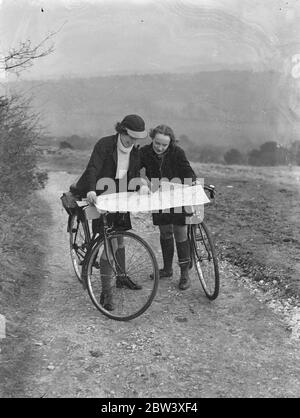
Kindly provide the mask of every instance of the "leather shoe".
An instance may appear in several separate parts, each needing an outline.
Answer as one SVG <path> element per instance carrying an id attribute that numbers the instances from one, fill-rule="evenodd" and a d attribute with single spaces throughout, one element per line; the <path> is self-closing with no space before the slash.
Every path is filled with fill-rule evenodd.
<path id="1" fill-rule="evenodd" d="M 132 290 L 138 290 L 142 289 L 142 286 L 133 282 L 133 280 L 127 275 L 123 275 L 121 276 L 117 276 L 116 281 L 116 287 L 119 288 L 126 287 Z"/>
<path id="2" fill-rule="evenodd" d="M 173 275 L 173 271 L 172 269 L 167 271 L 163 269 L 159 269 L 159 276 L 160 280 L 162 278 L 168 278 L 172 276 Z M 152 273 L 151 272 L 150 277 L 153 281 L 154 278 Z"/>

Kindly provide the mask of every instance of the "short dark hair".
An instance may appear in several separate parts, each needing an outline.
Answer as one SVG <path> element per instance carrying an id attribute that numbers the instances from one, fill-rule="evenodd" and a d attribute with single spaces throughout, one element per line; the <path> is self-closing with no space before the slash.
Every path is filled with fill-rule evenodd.
<path id="1" fill-rule="evenodd" d="M 127 134 L 127 128 L 122 125 L 122 123 L 118 122 L 117 122 L 115 126 L 115 129 L 117 133 L 122 134 Z"/>
<path id="2" fill-rule="evenodd" d="M 130 115 L 125 116 L 123 120 L 122 121 L 117 123 L 115 126 L 116 131 L 120 134 L 126 134 L 131 136 L 132 138 L 137 139 L 143 139 L 147 137 L 147 132 L 145 129 L 145 123 L 142 117 L 138 115 L 134 114 L 130 114 Z"/>
<path id="3" fill-rule="evenodd" d="M 157 133 L 159 133 L 170 137 L 170 144 L 175 144 L 176 140 L 175 135 L 173 131 L 169 126 L 162 124 L 150 130 L 149 136 L 153 139 L 154 139 Z"/>

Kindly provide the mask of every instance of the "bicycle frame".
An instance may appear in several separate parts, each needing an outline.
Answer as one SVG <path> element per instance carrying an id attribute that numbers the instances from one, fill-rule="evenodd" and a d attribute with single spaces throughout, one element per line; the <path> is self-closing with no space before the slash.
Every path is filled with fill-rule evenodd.
<path id="1" fill-rule="evenodd" d="M 200 227 L 201 238 L 204 246 L 208 255 L 208 260 L 210 261 L 212 258 L 210 250 L 207 245 L 206 240 L 204 239 L 202 230 Z M 188 225 L 188 238 L 191 245 L 192 242 L 192 225 Z M 199 257 L 199 261 L 201 262 L 202 261 L 202 257 Z M 201 225 L 201 223 L 198 224 Z"/>
<path id="2" fill-rule="evenodd" d="M 90 249 L 92 247 L 99 238 L 104 240 L 104 249 L 106 258 L 114 272 L 115 273 L 116 273 L 116 269 L 113 265 L 118 265 L 118 261 L 116 259 L 115 253 L 111 240 L 107 240 L 109 236 L 114 234 L 115 230 L 111 227 L 108 225 L 107 218 L 107 213 L 103 213 L 102 215 L 103 219 L 103 233 L 99 233 L 98 237 L 97 234 L 93 234 L 91 241 Z M 111 257 L 113 260 L 113 262 L 111 262 Z"/>

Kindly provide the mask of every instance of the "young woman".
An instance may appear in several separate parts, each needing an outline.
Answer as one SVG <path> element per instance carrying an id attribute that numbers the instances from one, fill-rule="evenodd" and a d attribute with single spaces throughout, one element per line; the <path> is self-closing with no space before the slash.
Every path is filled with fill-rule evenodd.
<path id="1" fill-rule="evenodd" d="M 92 204 L 96 203 L 97 196 L 106 191 L 109 184 L 113 185 L 111 193 L 120 191 L 121 183 L 125 178 L 125 188 L 131 179 L 139 177 L 139 154 L 137 146 L 137 140 L 145 138 L 147 134 L 144 121 L 139 115 L 128 115 L 119 123 L 115 125 L 116 134 L 102 138 L 96 143 L 87 166 L 84 172 L 75 185 L 71 186 L 70 191 L 82 197 L 87 197 L 88 201 Z M 101 304 L 108 310 L 114 310 L 113 297 L 111 287 L 112 268 L 104 253 L 100 260 L 100 267 L 102 286 Z M 131 229 L 130 213 L 110 213 L 108 216 L 108 221 L 116 229 L 121 228 L 126 230 Z M 124 266 L 125 262 L 125 250 L 123 242 L 119 242 L 115 244 L 116 258 L 120 267 Z M 141 289 L 141 287 L 135 283 L 127 276 L 119 279 L 118 285 L 128 287 L 135 290 Z M 102 219 L 100 218 L 93 221 L 93 233 L 100 232 L 102 225 Z"/>
<path id="2" fill-rule="evenodd" d="M 145 146 L 140 149 L 140 153 L 141 167 L 145 167 L 146 175 L 149 180 L 167 178 L 169 181 L 175 178 L 179 178 L 182 182 L 187 181 L 191 184 L 196 181 L 196 176 L 187 159 L 184 152 L 176 143 L 174 132 L 169 126 L 164 125 L 160 125 L 150 131 L 150 136 L 152 139 L 152 143 Z M 184 210 L 180 213 L 175 213 L 174 208 L 167 213 L 160 212 L 152 214 L 154 225 L 158 225 L 160 230 L 160 241 L 164 264 L 162 269 L 160 269 L 160 277 L 171 277 L 173 273 L 172 267 L 174 252 L 174 237 L 175 237 L 178 259 L 181 271 L 179 283 L 179 289 L 184 290 L 190 287 L 190 280 L 188 272 L 191 260 L 189 243 L 187 235 L 187 227 L 185 224 L 185 218 L 187 215 Z"/>

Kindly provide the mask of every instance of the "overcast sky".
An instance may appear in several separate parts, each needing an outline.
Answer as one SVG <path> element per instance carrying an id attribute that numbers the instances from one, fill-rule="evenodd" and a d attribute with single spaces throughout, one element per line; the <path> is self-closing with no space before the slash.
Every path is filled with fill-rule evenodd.
<path id="1" fill-rule="evenodd" d="M 28 71 L 22 77 L 38 78 L 59 77 L 63 75 L 83 76 L 113 74 L 197 71 L 203 69 L 214 69 L 231 68 L 260 70 L 273 69 L 282 70 L 291 64 L 292 57 L 300 53 L 300 1 L 260 0 L 125 0 L 0 0 L 1 53 L 5 55 L 10 48 L 27 39 L 37 43 L 51 32 L 59 31 L 54 37 L 55 49 L 53 54 L 40 60 Z"/>

